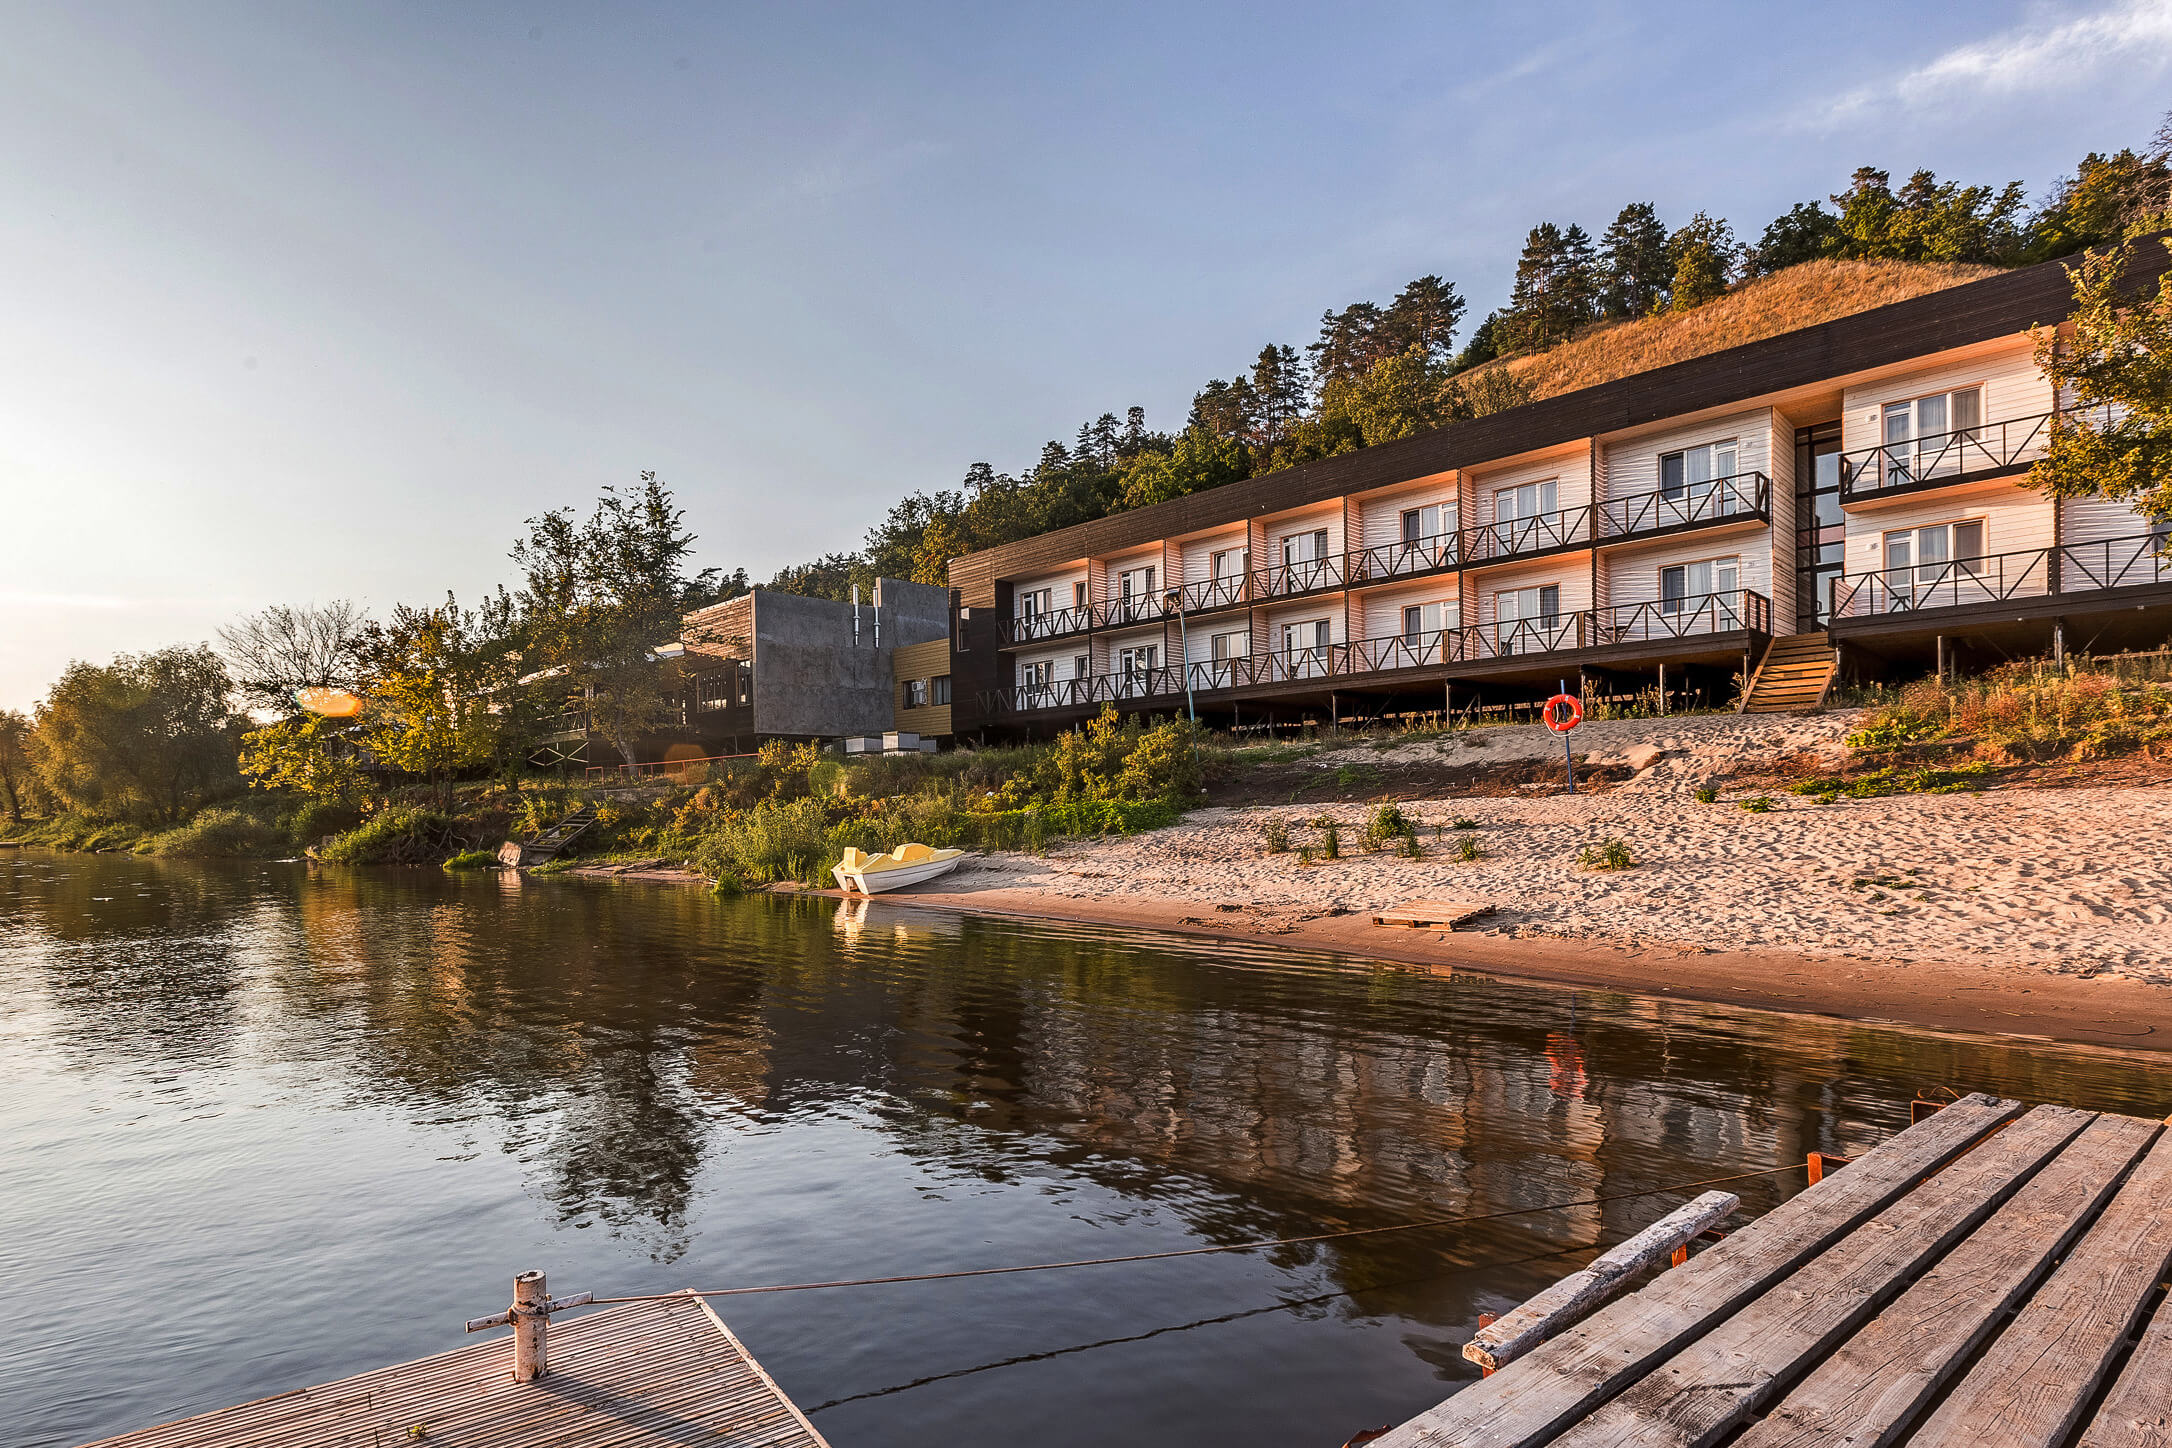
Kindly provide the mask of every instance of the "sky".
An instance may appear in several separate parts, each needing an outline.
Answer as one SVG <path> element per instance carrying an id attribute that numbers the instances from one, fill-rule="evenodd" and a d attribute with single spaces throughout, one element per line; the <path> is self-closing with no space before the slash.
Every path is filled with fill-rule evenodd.
<path id="1" fill-rule="evenodd" d="M 2086 152 L 2145 143 L 2172 97 L 2172 0 L 2074 4 L 1502 5 L 328 5 L 0 3 L 0 707 L 30 708 L 67 662 L 202 640 L 245 609 L 347 596 L 378 610 L 512 581 L 507 550 L 526 518 L 658 471 L 700 535 L 698 561 L 767 577 L 782 565 L 849 548 L 905 493 L 954 485 L 975 460 L 1014 472 L 1098 413 L 1143 404 L 1152 426 L 1175 427 L 1204 380 L 1235 375 L 1265 343 L 1311 341 L 1322 313 L 1434 272 L 1455 282 L 1478 316 L 1505 300 L 1523 233 L 1542 218 L 1599 231 L 1627 201 L 1650 200 L 1671 226 L 1704 208 L 1750 239 L 1787 206 L 1838 191 L 1858 164 L 2045 190 Z"/>

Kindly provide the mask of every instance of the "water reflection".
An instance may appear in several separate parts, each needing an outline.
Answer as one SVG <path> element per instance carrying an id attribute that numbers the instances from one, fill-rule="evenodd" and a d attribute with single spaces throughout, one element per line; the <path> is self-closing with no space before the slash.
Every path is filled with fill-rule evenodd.
<path id="1" fill-rule="evenodd" d="M 581 1262 L 604 1290 L 923 1270 L 1245 1240 L 1598 1198 L 1865 1146 L 1903 1125 L 1917 1088 L 1949 1084 L 2163 1115 L 2172 1099 L 2136 1057 L 1982 1042 L 1613 995 L 1578 995 L 1225 945 L 963 919 L 878 901 L 719 900 L 689 889 L 32 855 L 0 862 L 0 1011 L 18 1131 L 42 1164 L 0 1222 L 27 1236 L 12 1274 L 58 1323 L 100 1254 L 220 1264 L 237 1302 L 132 1385 L 86 1395 L 104 1360 L 56 1340 L 0 1411 L 63 1442 L 448 1346 L 388 1311 L 365 1359 L 296 1309 L 275 1364 L 230 1349 L 280 1329 L 265 1302 L 295 1265 L 288 1230 L 356 1257 L 443 1273 L 447 1319 L 520 1251 Z M 838 1441 L 952 1442 L 961 1422 L 999 1423 L 1048 1443 L 1343 1435 L 1436 1398 L 1468 1370 L 1454 1350 L 1475 1322 L 1682 1199 L 1647 1195 L 1420 1234 L 994 1286 L 744 1300 L 758 1350 Z M 397 1170 L 404 1185 L 360 1211 L 280 1203 L 254 1251 L 222 1230 L 241 1192 L 317 1177 L 350 1202 Z M 180 1205 L 161 1231 L 126 1213 L 61 1228 L 71 1200 L 103 1189 L 120 1160 Z M 204 1111 L 154 1114 L 173 1161 L 81 1126 L 122 1104 L 178 1092 Z M 1759 1210 L 1798 1184 L 1771 1177 L 1739 1188 Z M 195 1352 L 234 1359 L 221 1378 L 186 1371 Z"/>

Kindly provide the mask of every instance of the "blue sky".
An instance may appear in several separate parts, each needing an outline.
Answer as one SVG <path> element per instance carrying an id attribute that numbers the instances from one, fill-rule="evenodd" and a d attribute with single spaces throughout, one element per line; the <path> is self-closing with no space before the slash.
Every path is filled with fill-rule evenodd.
<path id="1" fill-rule="evenodd" d="M 1017 469 L 1088 416 L 1138 403 L 1166 427 L 1207 377 L 1232 375 L 1267 341 L 1308 342 L 1322 312 L 1434 271 L 1455 281 L 1480 313 L 1504 299 L 1521 234 L 1539 218 L 1601 227 L 1625 201 L 1652 200 L 1671 225 L 1710 208 L 1751 236 L 1787 205 L 1837 190 L 1858 163 L 2044 189 L 2086 151 L 2144 142 L 2172 97 L 2172 0 L 2096 4 L 1583 6 L 250 6 L 192 3 L 0 6 L 0 706 L 28 707 L 68 659 L 209 638 L 216 624 L 261 603 L 354 596 L 377 608 L 507 581 L 506 547 L 525 517 L 656 468 L 682 495 L 706 562 L 755 572 L 848 547 L 904 492 L 953 484 L 975 459 Z"/>

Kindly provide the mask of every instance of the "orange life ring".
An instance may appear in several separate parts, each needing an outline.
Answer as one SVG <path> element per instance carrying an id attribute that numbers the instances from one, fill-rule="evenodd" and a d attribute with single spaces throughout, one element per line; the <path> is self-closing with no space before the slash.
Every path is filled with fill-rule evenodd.
<path id="1" fill-rule="evenodd" d="M 1564 693 L 1553 696 L 1548 700 L 1542 712 L 1542 718 L 1548 728 L 1558 733 L 1564 733 L 1578 726 L 1582 721 L 1583 716 L 1579 700 Z M 1557 705 L 1565 709 L 1565 713 L 1557 714 Z"/>

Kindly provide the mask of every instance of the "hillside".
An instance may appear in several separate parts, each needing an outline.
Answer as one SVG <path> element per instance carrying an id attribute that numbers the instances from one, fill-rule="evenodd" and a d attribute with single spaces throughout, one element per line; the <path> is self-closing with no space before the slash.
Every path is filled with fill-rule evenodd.
<path id="1" fill-rule="evenodd" d="M 1546 351 L 1512 359 L 1501 365 L 1534 387 L 1535 401 L 1998 274 L 2000 269 L 1990 266 L 1854 260 L 1819 260 L 1800 264 L 1745 284 L 1698 309 L 1600 326 Z"/>

